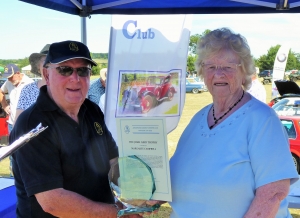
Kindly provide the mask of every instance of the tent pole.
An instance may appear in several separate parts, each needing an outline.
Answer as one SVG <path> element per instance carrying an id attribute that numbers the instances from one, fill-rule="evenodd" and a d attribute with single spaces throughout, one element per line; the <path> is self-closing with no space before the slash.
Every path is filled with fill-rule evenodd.
<path id="1" fill-rule="evenodd" d="M 86 45 L 87 45 L 87 41 L 86 30 L 86 17 L 82 17 L 81 20 L 81 42 Z M 86 0 L 82 0 L 82 6 L 86 6 Z"/>
<path id="2" fill-rule="evenodd" d="M 86 45 L 87 45 L 86 29 L 86 17 L 81 17 L 81 42 Z"/>

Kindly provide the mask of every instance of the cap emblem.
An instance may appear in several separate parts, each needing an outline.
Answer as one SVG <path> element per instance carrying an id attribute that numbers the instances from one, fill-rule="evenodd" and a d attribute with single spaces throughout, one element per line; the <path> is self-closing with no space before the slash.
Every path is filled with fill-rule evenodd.
<path id="1" fill-rule="evenodd" d="M 73 42 L 72 41 L 69 45 L 70 50 L 76 52 L 79 50 L 77 44 Z"/>

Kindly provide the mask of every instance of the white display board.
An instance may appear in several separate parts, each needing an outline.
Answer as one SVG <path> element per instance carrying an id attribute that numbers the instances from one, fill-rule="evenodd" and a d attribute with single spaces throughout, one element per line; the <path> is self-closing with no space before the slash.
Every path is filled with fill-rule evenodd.
<path id="1" fill-rule="evenodd" d="M 168 133 L 175 129 L 178 124 L 183 109 L 185 98 L 185 88 L 186 64 L 191 26 L 192 22 L 192 15 L 112 15 L 112 21 L 109 56 L 106 92 L 105 115 L 105 120 L 108 127 L 117 142 L 116 118 L 127 117 L 165 117 L 166 121 L 166 131 Z"/>

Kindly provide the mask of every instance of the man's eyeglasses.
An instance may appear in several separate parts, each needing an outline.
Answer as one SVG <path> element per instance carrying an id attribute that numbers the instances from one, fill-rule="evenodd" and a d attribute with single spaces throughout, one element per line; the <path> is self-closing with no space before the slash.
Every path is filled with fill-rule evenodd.
<path id="1" fill-rule="evenodd" d="M 219 69 L 224 72 L 227 73 L 231 73 L 236 71 L 238 66 L 239 68 L 241 65 L 242 64 L 227 63 L 223 65 L 210 64 L 206 64 L 202 63 L 201 65 L 203 68 L 205 72 L 211 73 L 216 72 L 217 69 Z"/>
<path id="2" fill-rule="evenodd" d="M 76 70 L 76 71 L 78 75 L 78 76 L 82 77 L 86 77 L 90 75 L 91 69 L 92 68 L 87 67 L 71 68 L 73 67 L 63 66 L 60 66 L 56 67 L 52 67 L 54 68 L 58 71 L 57 72 L 63 76 L 69 76 L 73 74 L 74 70 Z M 46 68 L 52 68 L 47 66 Z"/>

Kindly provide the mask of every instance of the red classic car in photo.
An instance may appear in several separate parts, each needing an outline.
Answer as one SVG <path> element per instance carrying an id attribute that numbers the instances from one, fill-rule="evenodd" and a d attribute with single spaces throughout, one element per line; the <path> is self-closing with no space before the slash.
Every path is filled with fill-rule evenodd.
<path id="1" fill-rule="evenodd" d="M 176 91 L 172 84 L 172 75 L 168 74 L 167 76 L 149 76 L 146 78 L 145 85 L 139 85 L 141 86 L 134 85 L 123 91 L 122 95 L 123 112 L 129 111 L 133 111 L 143 113 L 147 113 L 147 112 L 161 103 L 165 100 L 170 101 L 172 100 Z"/>

